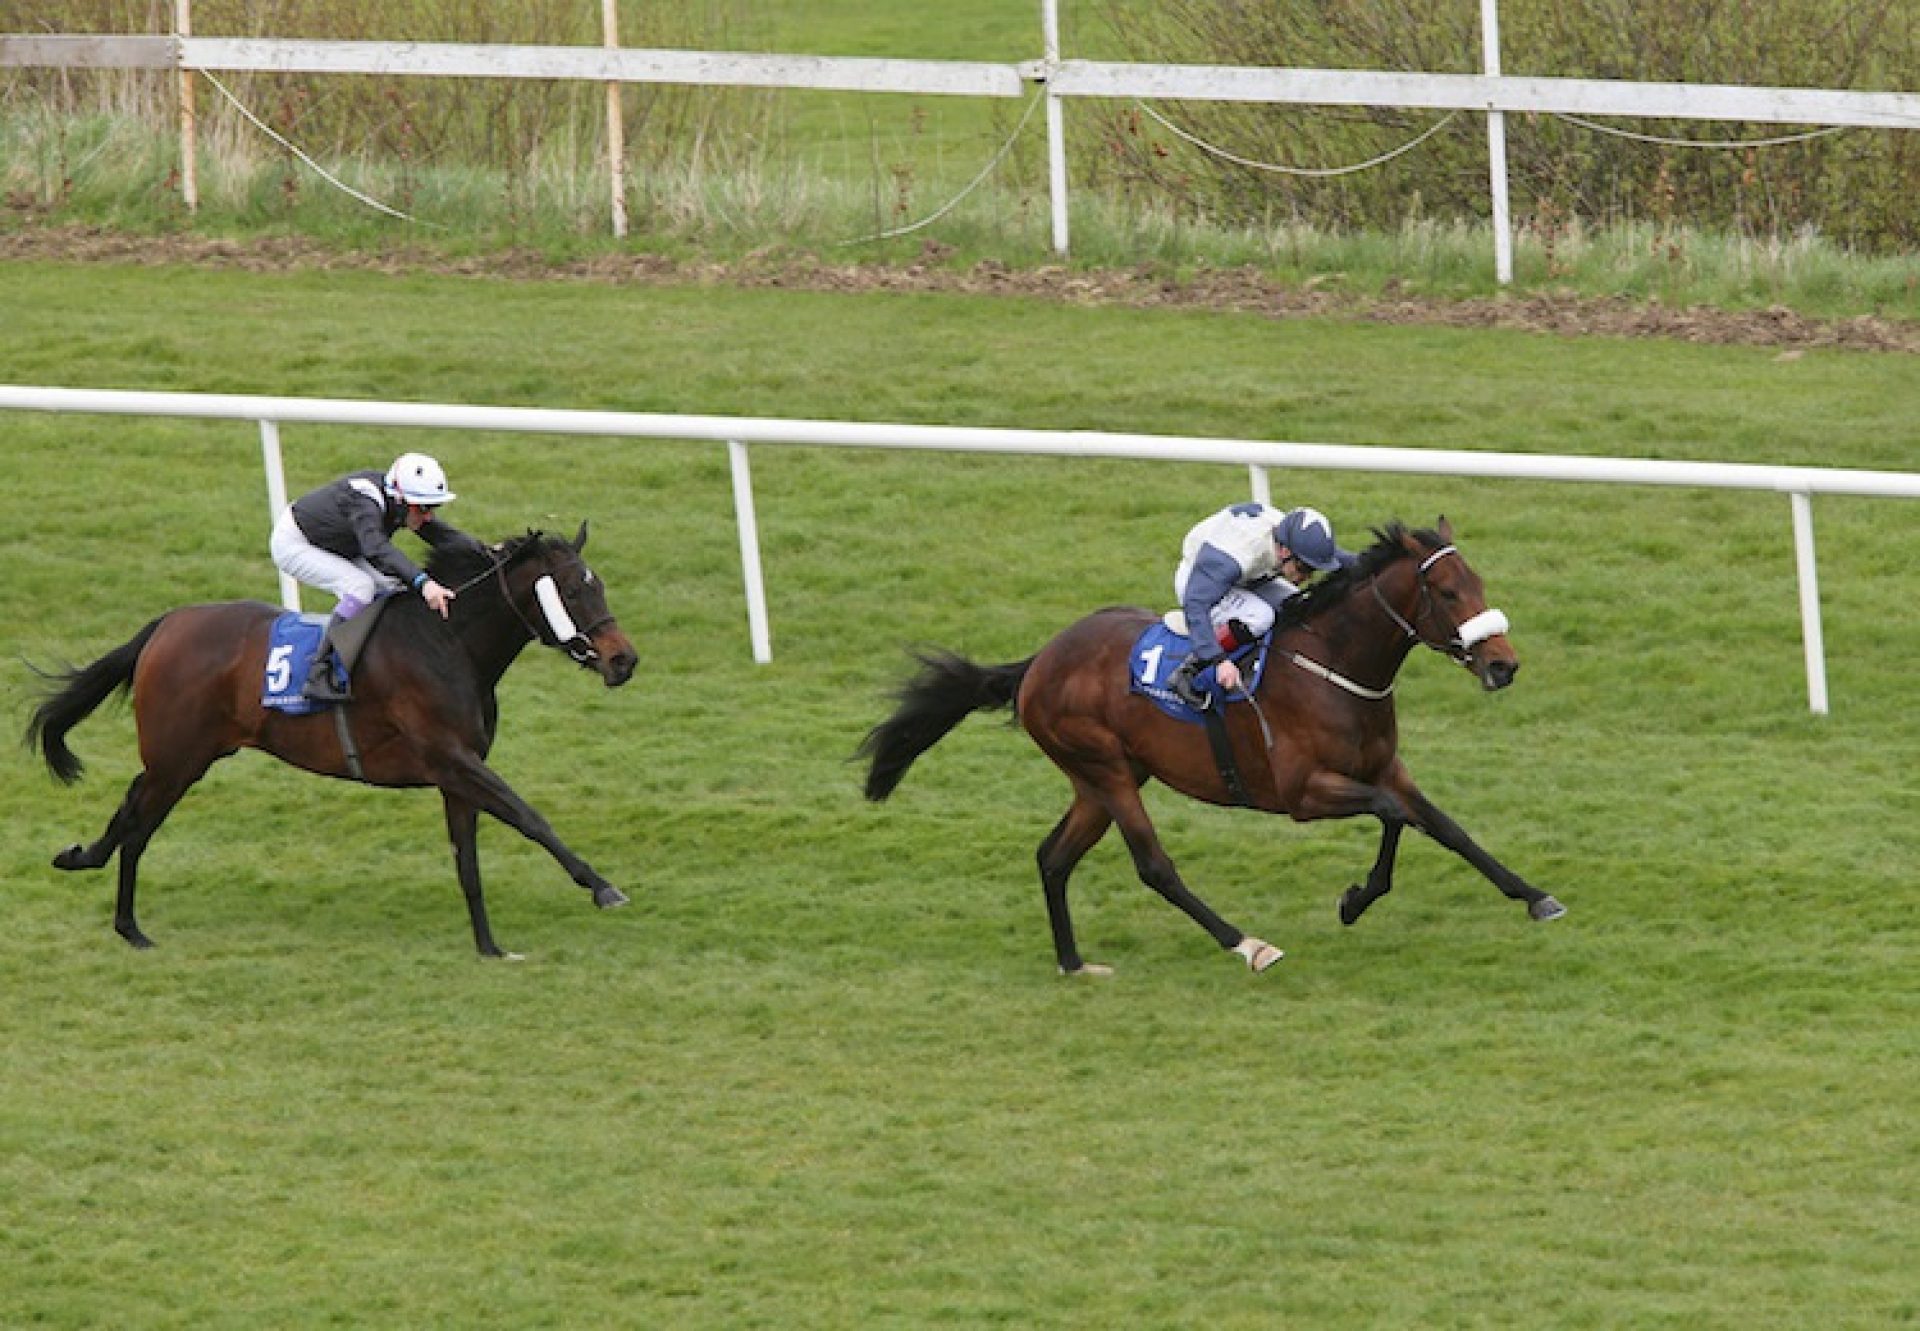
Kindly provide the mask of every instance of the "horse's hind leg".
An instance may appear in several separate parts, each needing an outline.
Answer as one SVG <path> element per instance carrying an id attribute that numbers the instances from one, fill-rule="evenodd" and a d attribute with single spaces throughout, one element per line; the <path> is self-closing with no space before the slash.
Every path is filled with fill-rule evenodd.
<path id="1" fill-rule="evenodd" d="M 214 752 L 164 771 L 150 766 L 135 781 L 121 810 L 115 816 L 116 826 L 125 818 L 119 849 L 118 884 L 114 922 L 115 932 L 137 949 L 151 948 L 154 944 L 138 927 L 135 914 L 138 864 L 150 840 L 186 792 L 220 754 Z M 110 825 L 108 837 L 112 836 L 115 828 Z"/>
<path id="2" fill-rule="evenodd" d="M 73 844 L 57 854 L 52 862 L 54 867 L 67 871 L 100 869 L 121 845 L 134 818 L 135 803 L 144 779 L 142 774 L 134 777 L 123 799 L 100 838 L 90 845 Z"/>
<path id="3" fill-rule="evenodd" d="M 1281 957 L 1280 950 L 1248 935 L 1219 916 L 1185 885 L 1158 838 L 1136 786 L 1129 779 L 1122 784 L 1110 783 L 1100 792 L 1108 811 L 1119 826 L 1135 862 L 1136 871 L 1143 882 L 1193 919 L 1224 949 L 1239 952 L 1256 972 L 1265 970 Z"/>
<path id="4" fill-rule="evenodd" d="M 1091 792 L 1076 782 L 1073 804 L 1038 849 L 1037 859 L 1059 968 L 1062 974 L 1109 974 L 1110 968 L 1086 963 L 1077 950 L 1067 897 L 1068 877 L 1086 852 L 1103 836 L 1113 819 Z"/>

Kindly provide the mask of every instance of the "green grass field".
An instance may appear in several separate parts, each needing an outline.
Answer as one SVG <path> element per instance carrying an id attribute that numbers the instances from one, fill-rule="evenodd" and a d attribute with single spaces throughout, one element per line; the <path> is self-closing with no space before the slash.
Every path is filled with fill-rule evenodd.
<path id="1" fill-rule="evenodd" d="M 71 736 L 90 776 L 64 789 L 19 745 L 0 746 L 0 1324 L 28 1327 L 1468 1327 L 1873 1328 L 1914 1324 L 1917 788 L 1915 507 L 1890 501 L 1816 502 L 1834 715 L 1806 713 L 1786 499 L 1771 495 L 1275 473 L 1276 496 L 1324 507 L 1351 544 L 1384 520 L 1452 518 L 1526 662 L 1516 687 L 1494 698 L 1430 653 L 1402 674 L 1402 748 L 1432 798 L 1572 913 L 1542 927 L 1435 845 L 1409 838 L 1395 893 L 1346 931 L 1333 901 L 1372 861 L 1374 823 L 1296 825 L 1150 795 L 1166 845 L 1200 894 L 1290 956 L 1257 978 L 1136 881 L 1117 839 L 1097 847 L 1074 880 L 1082 948 L 1118 973 L 1100 984 L 1055 977 L 1031 852 L 1065 805 L 1065 783 L 1019 732 L 976 718 L 930 753 L 887 806 L 865 805 L 851 753 L 920 643 L 1011 661 L 1097 605 L 1163 601 L 1179 538 L 1195 516 L 1247 493 L 1240 468 L 762 448 L 753 453 L 777 659 L 751 665 L 724 453 L 713 446 L 288 427 L 295 488 L 422 446 L 449 465 L 459 525 L 489 537 L 593 521 L 588 552 L 644 662 L 616 693 L 551 653 L 530 653 L 505 680 L 496 767 L 635 903 L 600 915 L 541 852 L 490 823 L 480 841 L 496 933 L 525 963 L 474 959 L 435 796 L 324 783 L 249 753 L 221 764 L 166 825 L 142 865 L 143 955 L 111 935 L 112 874 L 56 874 L 51 854 L 99 832 L 136 767 L 128 711 L 104 711 Z M 1911 360 L 918 297 L 20 265 L 0 268 L 0 382 L 1098 429 L 1911 469 L 1919 441 Z M 23 727 L 37 664 L 93 659 L 173 604 L 275 593 L 257 438 L 248 425 L 10 414 L 3 431 L 0 715 Z"/>

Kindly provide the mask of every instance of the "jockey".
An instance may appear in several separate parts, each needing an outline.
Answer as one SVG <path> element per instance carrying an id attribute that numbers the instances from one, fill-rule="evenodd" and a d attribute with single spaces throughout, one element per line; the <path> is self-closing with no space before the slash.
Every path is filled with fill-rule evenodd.
<path id="1" fill-rule="evenodd" d="M 369 470 L 351 473 L 302 496 L 283 513 L 273 531 L 270 547 L 275 566 L 301 583 L 333 593 L 338 599 L 302 695 L 321 701 L 339 701 L 351 696 L 334 689 L 329 666 L 335 654 L 349 670 L 366 638 L 351 622 L 380 595 L 408 586 L 445 619 L 455 593 L 432 579 L 388 539 L 403 525 L 433 547 L 481 544 L 436 518 L 436 509 L 454 498 L 439 462 L 423 453 L 402 454 L 385 473 Z"/>
<path id="2" fill-rule="evenodd" d="M 1303 507 L 1284 512 L 1255 502 L 1228 506 L 1195 525 L 1186 535 L 1172 585 L 1186 617 L 1192 653 L 1168 679 L 1168 687 L 1186 703 L 1203 710 L 1207 700 L 1194 686 L 1195 676 L 1217 663 L 1216 678 L 1223 693 L 1242 687 L 1237 666 L 1224 653 L 1256 639 L 1273 625 L 1277 609 L 1314 573 L 1349 566 L 1357 557 L 1338 547 L 1330 521 L 1316 509 Z"/>

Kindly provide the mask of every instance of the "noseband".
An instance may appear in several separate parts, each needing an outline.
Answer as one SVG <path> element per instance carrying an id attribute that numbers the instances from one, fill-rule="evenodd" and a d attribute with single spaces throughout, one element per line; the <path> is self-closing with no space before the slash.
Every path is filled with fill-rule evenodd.
<path id="1" fill-rule="evenodd" d="M 1369 581 L 1374 599 L 1408 638 L 1417 640 L 1465 666 L 1469 666 L 1472 647 L 1487 639 L 1508 632 L 1510 624 L 1504 612 L 1491 607 L 1457 625 L 1449 639 L 1440 642 L 1427 637 L 1415 626 L 1435 611 L 1426 574 L 1429 569 L 1444 557 L 1457 555 L 1457 547 L 1446 545 L 1426 556 L 1417 567 L 1416 576 L 1422 598 L 1410 621 L 1398 613 L 1385 599 L 1379 590 L 1377 575 Z"/>

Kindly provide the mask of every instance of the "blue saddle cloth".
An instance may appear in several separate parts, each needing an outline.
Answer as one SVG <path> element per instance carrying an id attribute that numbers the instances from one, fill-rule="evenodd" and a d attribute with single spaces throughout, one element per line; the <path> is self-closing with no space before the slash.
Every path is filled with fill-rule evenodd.
<path id="1" fill-rule="evenodd" d="M 328 621 L 328 616 L 288 611 L 280 615 L 272 625 L 264 674 L 262 706 L 291 715 L 304 715 L 333 705 L 306 698 L 302 692 L 313 658 L 322 640 Z M 336 686 L 344 688 L 348 680 L 336 658 L 331 664 Z"/>
<path id="2" fill-rule="evenodd" d="M 1183 701 L 1163 683 L 1191 653 L 1191 640 L 1169 628 L 1163 620 L 1157 620 L 1136 639 L 1129 660 L 1129 691 L 1147 696 L 1164 712 L 1177 719 L 1196 724 L 1203 723 L 1203 714 Z M 1241 665 L 1246 693 L 1257 689 L 1267 661 L 1270 639 L 1268 635 L 1231 653 L 1230 658 Z M 1196 685 L 1202 692 L 1211 693 L 1217 690 L 1214 668 L 1210 667 L 1196 676 Z M 1253 660 L 1250 668 L 1243 663 L 1251 656 Z"/>

